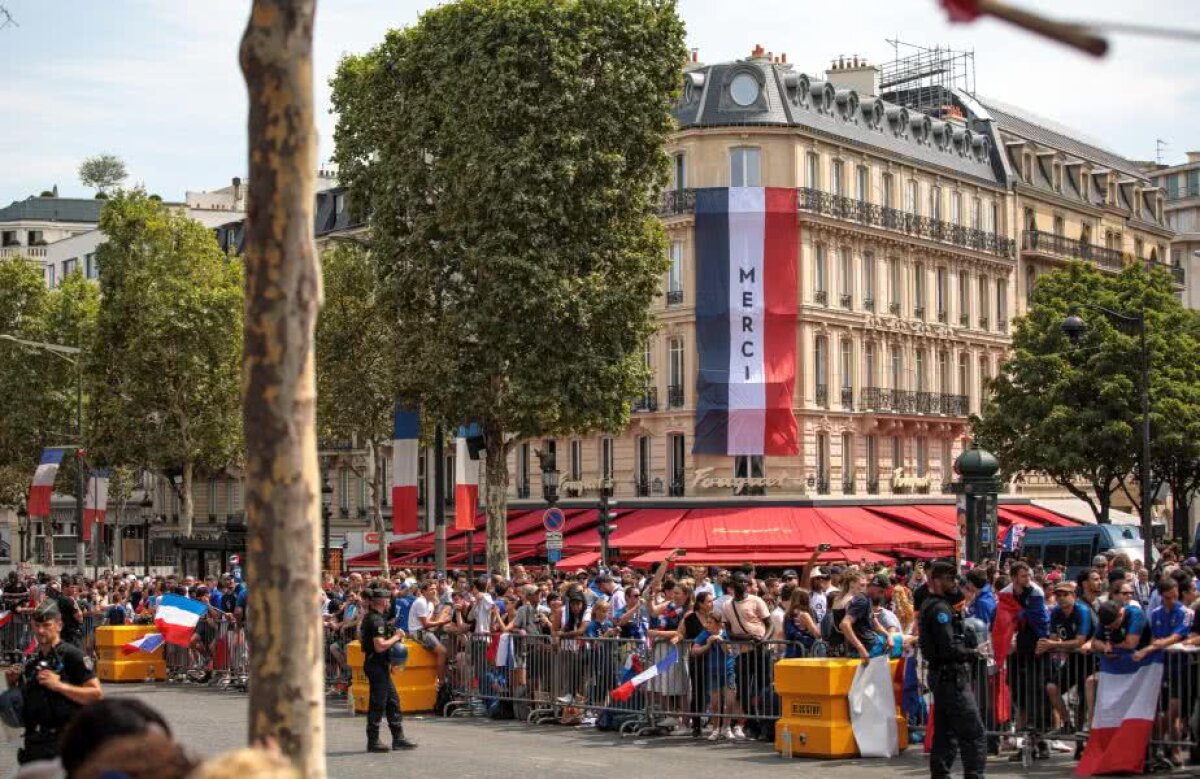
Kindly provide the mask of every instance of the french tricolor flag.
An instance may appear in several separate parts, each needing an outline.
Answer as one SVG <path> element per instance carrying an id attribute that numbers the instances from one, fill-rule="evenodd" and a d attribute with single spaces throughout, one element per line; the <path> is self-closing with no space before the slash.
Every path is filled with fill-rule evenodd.
<path id="1" fill-rule="evenodd" d="M 416 410 L 397 406 L 394 413 L 392 509 L 392 531 L 397 534 L 412 533 L 418 531 L 418 493 L 419 415 Z"/>
<path id="2" fill-rule="evenodd" d="M 45 448 L 33 478 L 27 504 L 27 511 L 30 516 L 43 517 L 48 517 L 50 513 L 51 496 L 54 482 L 65 452 L 62 448 Z"/>
<path id="3" fill-rule="evenodd" d="M 678 649 L 674 648 L 659 661 L 612 690 L 609 695 L 610 699 L 618 702 L 627 701 L 632 695 L 636 688 L 656 677 L 667 672 L 679 660 Z"/>
<path id="4" fill-rule="evenodd" d="M 699 454 L 738 455 L 796 455 L 800 453 L 798 427 L 793 405 L 797 356 L 797 315 L 799 232 L 796 190 L 788 188 L 741 187 L 696 189 L 695 229 L 696 283 L 696 324 L 699 358 L 694 451 Z"/>
<path id="5" fill-rule="evenodd" d="M 153 653 L 165 642 L 163 635 L 158 633 L 149 633 L 140 638 L 123 645 L 122 650 L 123 654 L 130 655 L 138 652 Z"/>
<path id="6" fill-rule="evenodd" d="M 1085 750 L 1075 770 L 1076 776 L 1087 777 L 1104 774 L 1142 774 L 1148 746 L 1153 730 L 1164 667 L 1162 662 L 1146 661 L 1141 663 L 1123 662 L 1106 663 L 1102 661 L 1098 676 L 1095 711 Z"/>
<path id="7" fill-rule="evenodd" d="M 477 425 L 460 428 L 456 442 L 455 473 L 455 529 L 465 531 L 474 531 L 478 502 L 480 461 L 470 459 L 467 441 L 468 436 L 477 435 Z"/>
<path id="8" fill-rule="evenodd" d="M 166 642 L 185 647 L 189 646 L 192 635 L 197 624 L 208 612 L 208 606 L 203 603 L 174 594 L 165 594 L 160 600 L 155 611 L 155 624 Z"/>
<path id="9" fill-rule="evenodd" d="M 14 614 L 11 610 L 0 611 L 0 629 L 6 626 L 13 620 Z"/>
<path id="10" fill-rule="evenodd" d="M 90 542 L 92 535 L 92 527 L 96 523 L 104 524 L 106 512 L 110 471 L 106 470 L 92 472 L 89 478 L 86 490 L 83 515 L 84 525 L 84 538 Z"/>

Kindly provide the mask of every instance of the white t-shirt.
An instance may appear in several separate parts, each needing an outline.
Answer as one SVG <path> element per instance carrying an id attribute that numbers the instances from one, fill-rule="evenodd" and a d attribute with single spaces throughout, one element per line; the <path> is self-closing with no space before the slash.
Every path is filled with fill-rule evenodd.
<path id="1" fill-rule="evenodd" d="M 826 592 L 813 590 L 810 599 L 810 606 L 816 622 L 819 625 L 827 612 L 828 606 Z"/>
<path id="2" fill-rule="evenodd" d="M 607 598 L 610 606 L 610 615 L 623 612 L 626 606 L 626 603 L 624 591 L 618 586 Z"/>
<path id="3" fill-rule="evenodd" d="M 704 583 L 696 586 L 694 590 L 694 594 L 698 595 L 702 593 L 707 593 L 711 596 L 715 596 L 715 589 L 714 585 L 711 581 L 707 581 Z"/>
<path id="4" fill-rule="evenodd" d="M 433 614 L 432 606 L 424 596 L 420 596 L 415 600 L 410 608 L 408 618 L 407 633 L 411 635 L 418 631 L 426 629 L 422 623 L 422 618 L 431 618 Z"/>
<path id="5" fill-rule="evenodd" d="M 489 634 L 491 631 L 491 613 L 495 606 L 494 600 L 490 595 L 485 593 L 482 598 L 478 599 L 474 607 L 475 626 L 474 633 L 479 634 Z"/>

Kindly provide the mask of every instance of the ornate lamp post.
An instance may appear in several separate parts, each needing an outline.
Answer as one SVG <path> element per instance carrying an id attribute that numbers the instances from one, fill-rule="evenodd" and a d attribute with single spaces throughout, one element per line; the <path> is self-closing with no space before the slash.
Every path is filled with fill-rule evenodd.
<path id="1" fill-rule="evenodd" d="M 147 488 L 142 500 L 139 505 L 143 528 L 143 571 L 145 576 L 149 576 L 150 554 L 150 528 L 153 512 L 153 500 Z"/>
<path id="2" fill-rule="evenodd" d="M 330 481 L 328 472 L 325 472 L 321 487 L 322 499 L 322 536 L 323 540 L 322 555 L 322 571 L 328 570 L 329 564 L 330 537 L 331 533 L 330 527 L 333 508 L 333 488 Z"/>

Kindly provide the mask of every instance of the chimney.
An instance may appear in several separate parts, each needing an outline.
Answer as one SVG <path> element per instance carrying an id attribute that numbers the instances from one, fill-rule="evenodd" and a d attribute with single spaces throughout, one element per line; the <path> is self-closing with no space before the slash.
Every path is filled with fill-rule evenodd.
<path id="1" fill-rule="evenodd" d="M 834 62 L 832 68 L 826 72 L 826 79 L 838 89 L 850 89 L 854 91 L 861 97 L 874 96 L 878 94 L 879 78 L 879 69 L 869 64 L 866 58 L 853 57 L 848 59 L 843 56 L 839 56 L 838 60 Z"/>
<path id="2" fill-rule="evenodd" d="M 751 54 L 751 59 L 762 59 L 765 54 L 765 50 L 761 44 L 756 44 Z"/>
<path id="3" fill-rule="evenodd" d="M 786 52 L 782 52 L 780 56 L 780 62 L 783 64 L 787 64 L 787 56 Z"/>
<path id="4" fill-rule="evenodd" d="M 691 51 L 691 59 L 690 57 L 692 63 L 698 63 L 698 52 L 699 52 L 698 48 L 692 48 Z"/>
<path id="5" fill-rule="evenodd" d="M 236 176 L 232 178 L 233 202 L 232 210 L 242 210 L 241 205 L 241 199 L 242 195 L 241 190 L 241 178 Z"/>
<path id="6" fill-rule="evenodd" d="M 1188 151 L 1186 154 L 1187 162 L 1190 163 L 1200 162 L 1200 151 Z"/>

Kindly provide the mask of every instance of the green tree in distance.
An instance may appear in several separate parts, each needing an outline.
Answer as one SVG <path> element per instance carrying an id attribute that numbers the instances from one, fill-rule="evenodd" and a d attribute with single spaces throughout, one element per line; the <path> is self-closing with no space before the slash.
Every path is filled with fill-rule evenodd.
<path id="1" fill-rule="evenodd" d="M 81 164 L 78 173 L 81 183 L 85 186 L 97 190 L 98 195 L 108 195 L 109 191 L 121 184 L 128 176 L 125 164 L 118 156 L 106 152 L 86 158 Z"/>
<path id="2" fill-rule="evenodd" d="M 396 402 L 397 364 L 394 354 L 396 320 L 379 285 L 379 276 L 366 248 L 342 243 L 323 253 L 321 260 L 324 300 L 317 322 L 315 338 L 317 397 L 317 429 L 319 438 L 351 441 L 366 447 L 368 455 L 365 468 L 350 460 L 344 463 L 371 484 L 371 520 L 379 532 L 380 566 L 388 576 L 387 542 L 381 507 L 385 488 L 384 443 L 391 440 L 393 411 Z"/>
<path id="3" fill-rule="evenodd" d="M 336 159 L 358 207 L 371 216 L 372 252 L 394 302 L 401 396 L 419 399 L 428 419 L 455 425 L 478 421 L 486 440 L 487 565 L 493 571 L 508 571 L 506 516 L 507 452 L 516 439 L 597 429 L 618 430 L 628 422 L 629 402 L 646 379 L 639 353 L 654 327 L 650 309 L 666 268 L 666 240 L 654 211 L 668 166 L 663 144 L 674 126 L 670 115 L 685 57 L 683 25 L 671 0 L 461 0 L 429 11 L 410 29 L 390 31 L 377 49 L 344 59 L 333 82 L 333 102 L 339 114 Z"/>
<path id="4" fill-rule="evenodd" d="M 100 226 L 107 238 L 97 249 L 102 294 L 95 345 L 86 363 L 87 381 L 94 405 L 88 432 L 95 462 L 142 464 L 170 477 L 180 501 L 180 529 L 187 536 L 193 529 L 192 483 L 198 476 L 215 473 L 238 460 L 242 448 L 239 383 L 242 340 L 242 265 L 237 259 L 224 256 L 209 229 L 137 191 L 116 193 L 102 212 Z"/>
<path id="5" fill-rule="evenodd" d="M 1171 279 L 1165 272 L 1131 263 L 1117 276 L 1104 275 L 1089 264 L 1073 263 L 1069 268 L 1039 277 L 1029 314 L 1016 322 L 1012 353 L 991 385 L 983 417 L 971 419 L 978 443 L 997 454 L 1004 473 L 1043 472 L 1072 494 L 1088 503 L 1099 522 L 1107 523 L 1113 494 L 1129 488 L 1138 471 L 1141 452 L 1140 356 L 1137 330 L 1118 324 L 1090 304 L 1133 316 L 1146 311 L 1151 367 L 1152 472 L 1157 483 L 1139 493 L 1153 494 L 1156 484 L 1169 479 L 1178 499 L 1189 500 L 1197 488 L 1195 440 L 1200 427 L 1200 374 L 1197 370 L 1196 314 L 1184 310 L 1173 295 Z M 1072 345 L 1060 327 L 1072 311 L 1085 319 L 1089 327 L 1078 345 Z"/>

